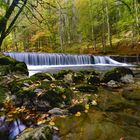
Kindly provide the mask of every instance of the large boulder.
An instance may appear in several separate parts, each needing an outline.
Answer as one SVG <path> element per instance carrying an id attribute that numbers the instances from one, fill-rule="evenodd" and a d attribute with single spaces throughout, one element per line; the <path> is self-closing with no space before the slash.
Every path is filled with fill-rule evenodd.
<path id="1" fill-rule="evenodd" d="M 61 81 L 52 81 L 42 80 L 32 81 L 32 78 L 27 78 L 29 79 L 18 80 L 14 80 L 14 81 L 10 83 L 9 87 L 11 91 L 12 94 L 16 96 L 16 98 L 14 101 L 15 105 L 20 107 L 21 106 L 23 105 L 27 107 L 28 108 L 33 109 L 33 108 L 38 111 L 47 111 L 55 107 L 60 107 L 60 108 L 65 106 L 71 104 L 72 95 L 72 91 L 70 89 L 68 85 Z"/>
<path id="2" fill-rule="evenodd" d="M 133 72 L 128 68 L 126 67 L 118 67 L 116 68 L 115 68 L 111 70 L 106 72 L 103 77 L 102 79 L 103 80 L 101 81 L 106 83 L 112 80 L 119 82 L 121 82 L 121 78 L 127 75 L 131 75 L 134 76 Z"/>
<path id="3" fill-rule="evenodd" d="M 0 55 L 0 75 L 3 76 L 9 74 L 14 74 L 12 73 L 17 74 L 23 74 L 28 75 L 28 70 L 26 64 L 23 62 L 16 61 L 16 60 L 8 56 Z"/>
<path id="4" fill-rule="evenodd" d="M 26 64 L 23 62 L 16 61 L 16 60 L 8 56 L 5 56 L 0 54 L 0 102 L 1 102 L 5 99 L 6 95 L 10 93 L 10 90 L 8 88 L 8 83 L 9 83 L 17 76 L 21 76 L 19 77 L 26 76 L 28 75 L 28 70 Z"/>

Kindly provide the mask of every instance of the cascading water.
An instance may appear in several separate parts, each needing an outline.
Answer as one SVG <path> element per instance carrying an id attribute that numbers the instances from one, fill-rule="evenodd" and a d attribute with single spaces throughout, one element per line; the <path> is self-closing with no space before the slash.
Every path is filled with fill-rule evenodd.
<path id="1" fill-rule="evenodd" d="M 64 54 L 48 53 L 23 53 L 12 52 L 8 53 L 3 53 L 6 55 L 16 59 L 17 60 L 25 62 L 28 65 L 74 65 L 91 64 L 122 64 L 112 59 L 108 56 L 101 56 L 85 55 L 76 55 Z"/>
<path id="2" fill-rule="evenodd" d="M 112 59 L 108 56 L 102 56 L 84 55 L 75 55 L 67 54 L 49 53 L 27 53 L 9 52 L 5 52 L 4 54 L 11 57 L 16 59 L 16 60 L 25 62 L 27 65 L 29 71 L 29 75 L 32 75 L 39 72 L 48 72 L 55 73 L 63 69 L 68 70 L 66 69 L 79 70 L 85 70 L 89 69 L 102 70 L 106 70 L 112 67 L 117 66 L 128 66 L 127 64 L 118 62 Z"/>
<path id="3" fill-rule="evenodd" d="M 88 55 L 77 55 L 63 54 L 59 54 L 51 53 L 53 54 L 45 53 L 19 53 L 13 52 L 15 53 L 4 53 L 4 54 L 16 59 L 17 60 L 25 62 L 28 65 L 69 65 L 86 64 L 91 64 L 92 60 L 92 57 Z"/>

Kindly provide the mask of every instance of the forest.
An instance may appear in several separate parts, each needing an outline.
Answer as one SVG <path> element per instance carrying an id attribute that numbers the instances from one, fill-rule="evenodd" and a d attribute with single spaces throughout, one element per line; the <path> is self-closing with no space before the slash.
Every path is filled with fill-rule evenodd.
<path id="1" fill-rule="evenodd" d="M 0 140 L 140 140 L 140 0 L 0 0 Z"/>
<path id="2" fill-rule="evenodd" d="M 139 45 L 140 47 L 140 0 L 0 0 L 0 44 L 2 52 L 8 51 L 31 52 L 51 52 L 91 54 L 124 54 L 139 54 L 140 52 Z"/>

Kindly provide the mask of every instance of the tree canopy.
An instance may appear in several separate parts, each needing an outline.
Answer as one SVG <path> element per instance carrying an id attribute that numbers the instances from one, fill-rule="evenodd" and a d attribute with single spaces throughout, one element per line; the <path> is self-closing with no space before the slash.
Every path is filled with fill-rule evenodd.
<path id="1" fill-rule="evenodd" d="M 76 0 L 14 0 L 2 0 L 0 3 L 0 45 L 3 51 L 7 50 L 5 49 L 16 51 L 30 51 L 61 52 L 70 52 L 74 50 L 83 50 L 85 47 L 92 48 L 95 52 L 97 48 L 101 48 L 104 53 L 107 51 L 107 47 L 111 48 L 115 45 L 122 41 L 127 41 L 131 42 L 133 48 L 135 45 L 135 43 L 139 41 L 140 27 L 139 17 L 140 17 L 140 0 Z"/>

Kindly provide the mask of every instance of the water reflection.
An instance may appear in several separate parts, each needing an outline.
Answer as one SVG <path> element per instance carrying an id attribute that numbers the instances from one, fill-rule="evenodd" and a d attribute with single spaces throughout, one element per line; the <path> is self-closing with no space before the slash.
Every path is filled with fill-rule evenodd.
<path id="1" fill-rule="evenodd" d="M 5 116 L 1 116 L 3 117 L 0 117 L 0 138 L 3 140 L 14 140 L 17 135 L 23 131 L 26 127 L 19 119 L 12 121 L 6 121 L 6 117 Z"/>

